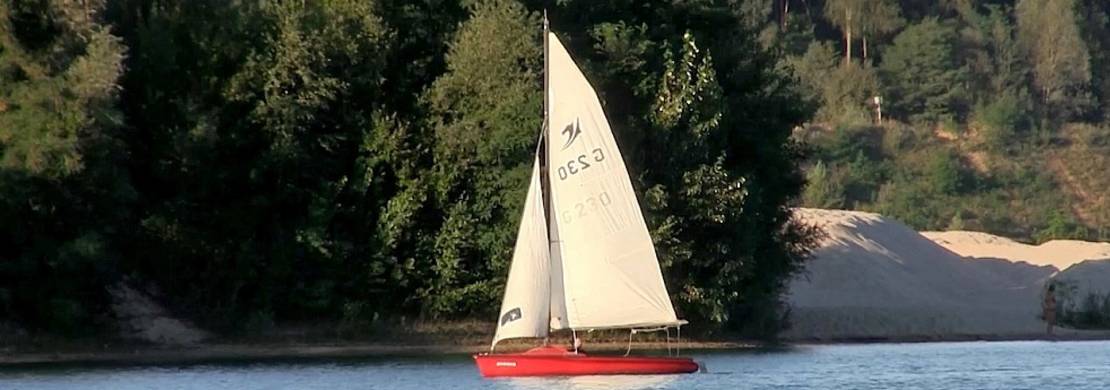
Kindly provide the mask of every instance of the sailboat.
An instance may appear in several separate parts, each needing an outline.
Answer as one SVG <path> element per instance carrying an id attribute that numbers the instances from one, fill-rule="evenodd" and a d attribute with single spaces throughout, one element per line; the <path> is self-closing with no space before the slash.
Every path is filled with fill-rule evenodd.
<path id="1" fill-rule="evenodd" d="M 537 149 L 495 335 L 489 353 L 474 355 L 481 376 L 527 376 L 688 373 L 698 371 L 698 364 L 688 357 L 590 356 L 579 350 L 546 345 L 520 353 L 493 353 L 498 341 L 516 338 L 545 338 L 554 330 L 570 330 L 576 341 L 578 332 L 606 329 L 629 329 L 632 334 L 642 331 L 677 328 L 686 323 L 677 318 L 666 289 L 657 256 L 626 168 L 598 96 L 558 38 L 544 20 L 544 124 Z"/>

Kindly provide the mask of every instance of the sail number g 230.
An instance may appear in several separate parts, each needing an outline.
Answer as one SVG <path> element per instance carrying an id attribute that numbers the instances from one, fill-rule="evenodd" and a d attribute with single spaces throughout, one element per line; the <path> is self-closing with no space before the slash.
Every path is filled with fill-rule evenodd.
<path id="1" fill-rule="evenodd" d="M 575 220 L 585 217 L 611 205 L 613 201 L 609 194 L 603 191 L 596 196 L 587 197 L 583 202 L 573 204 L 568 209 L 561 212 L 562 222 L 566 223 L 570 223 Z"/>
<path id="2" fill-rule="evenodd" d="M 557 173 L 560 180 L 565 180 L 569 177 L 589 168 L 593 165 L 589 162 L 599 162 L 604 161 L 605 156 L 601 148 L 595 148 L 589 155 L 583 154 L 566 162 L 566 163 L 557 168 Z"/>

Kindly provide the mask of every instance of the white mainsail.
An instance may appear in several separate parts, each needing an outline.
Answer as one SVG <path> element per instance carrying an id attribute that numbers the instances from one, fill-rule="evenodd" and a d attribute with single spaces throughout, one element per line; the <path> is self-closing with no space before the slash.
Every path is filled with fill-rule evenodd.
<path id="1" fill-rule="evenodd" d="M 552 322 L 552 328 L 593 329 L 671 325 L 679 324 L 665 287 L 657 257 L 626 168 L 597 95 L 557 37 L 548 31 L 548 106 L 547 145 L 549 195 L 551 204 L 552 253 L 559 263 L 561 286 L 551 286 L 552 291 L 563 290 L 566 320 Z"/>
<path id="2" fill-rule="evenodd" d="M 534 162 L 507 282 L 500 312 L 497 329 L 492 346 L 504 339 L 515 338 L 546 337 L 549 329 L 550 279 L 549 241 L 544 210 L 544 202 L 540 184 L 539 157 Z"/>

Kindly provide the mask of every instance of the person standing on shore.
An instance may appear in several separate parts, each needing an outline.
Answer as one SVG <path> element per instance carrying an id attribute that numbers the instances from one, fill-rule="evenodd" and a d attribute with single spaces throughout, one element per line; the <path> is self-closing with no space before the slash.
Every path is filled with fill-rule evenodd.
<path id="1" fill-rule="evenodd" d="M 1043 315 L 1046 325 L 1046 332 L 1049 336 L 1053 335 L 1053 330 L 1056 320 L 1056 308 L 1055 289 L 1055 285 L 1050 283 L 1044 296 L 1044 299 L 1042 303 Z"/>

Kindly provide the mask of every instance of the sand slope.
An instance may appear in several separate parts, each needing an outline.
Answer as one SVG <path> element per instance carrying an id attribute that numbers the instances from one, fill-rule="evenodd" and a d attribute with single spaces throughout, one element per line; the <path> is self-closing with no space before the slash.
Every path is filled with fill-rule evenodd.
<path id="1" fill-rule="evenodd" d="M 120 334 L 124 339 L 138 340 L 156 344 L 189 345 L 198 343 L 209 337 L 207 333 L 186 321 L 174 317 L 161 305 L 148 295 L 126 283 L 121 282 L 109 289 L 112 300 L 112 308 L 118 323 Z"/>
<path id="2" fill-rule="evenodd" d="M 948 249 L 963 256 L 979 258 L 998 258 L 1016 262 L 1023 261 L 1035 265 L 1050 265 L 1062 270 L 1085 260 L 1110 259 L 1110 243 L 1069 240 L 1054 240 L 1038 245 L 1025 244 L 1007 238 L 979 232 L 961 231 L 951 231 L 947 232 L 924 232 L 920 234 Z"/>
<path id="3" fill-rule="evenodd" d="M 828 235 L 808 266 L 806 275 L 792 282 L 788 299 L 793 309 L 793 327 L 784 336 L 795 339 L 933 337 L 948 337 L 964 335 L 1018 336 L 1043 332 L 1043 323 L 1038 319 L 1040 288 L 1055 268 L 965 258 L 939 245 L 901 223 L 872 213 L 830 210 L 798 209 L 798 216 L 806 222 L 822 226 Z"/>
<path id="4" fill-rule="evenodd" d="M 1054 275 L 1053 279 L 1063 281 L 1075 288 L 1074 295 L 1077 303 L 1081 303 L 1086 298 L 1087 294 L 1092 293 L 1102 295 L 1110 293 L 1110 260 L 1087 260 L 1074 265 L 1059 273 Z"/>

